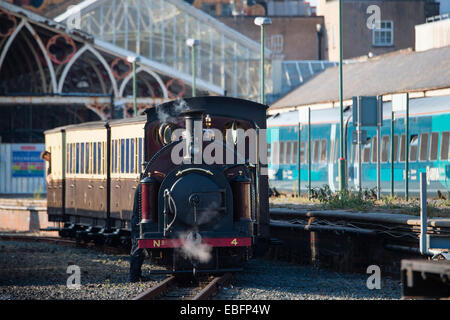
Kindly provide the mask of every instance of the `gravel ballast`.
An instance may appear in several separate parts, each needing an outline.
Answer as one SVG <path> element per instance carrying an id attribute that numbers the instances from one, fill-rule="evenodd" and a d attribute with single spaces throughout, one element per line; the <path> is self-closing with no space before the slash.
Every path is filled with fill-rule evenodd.
<path id="1" fill-rule="evenodd" d="M 129 255 L 112 255 L 93 250 L 52 244 L 9 241 L 0 241 L 0 300 L 35 299 L 131 299 L 149 288 L 165 277 L 163 276 L 153 276 L 144 282 L 128 283 Z M 80 289 L 68 289 L 67 280 L 72 274 L 67 273 L 67 268 L 71 265 L 76 265 L 80 267 L 81 281 Z M 147 274 L 152 267 L 146 262 L 143 267 L 143 275 Z"/>
<path id="2" fill-rule="evenodd" d="M 128 255 L 112 255 L 89 249 L 43 243 L 8 241 L 0 241 L 0 300 L 47 299 L 80 299 L 84 300 L 101 299 L 112 299 L 116 300 L 131 299 L 153 286 L 166 277 L 161 275 L 149 275 L 150 270 L 162 268 L 150 265 L 146 260 L 143 267 L 144 282 L 128 283 Z M 289 299 L 293 300 L 300 299 L 397 299 L 401 298 L 400 281 L 381 276 L 381 290 L 367 288 L 366 282 L 369 275 L 359 274 L 346 274 L 325 270 L 318 270 L 308 266 L 300 266 L 278 261 L 255 258 L 246 263 L 245 271 L 234 275 L 231 286 L 222 290 L 214 299 L 233 300 L 247 299 L 251 300 L 268 299 L 278 300 Z M 66 284 L 71 274 L 67 274 L 67 268 L 72 265 L 79 265 L 81 274 L 81 289 L 69 289 Z"/>
<path id="3" fill-rule="evenodd" d="M 231 286 L 223 290 L 213 299 L 252 300 L 268 299 L 273 300 L 351 300 L 362 299 L 366 300 L 383 299 L 401 299 L 400 281 L 385 277 L 381 273 L 381 289 L 368 289 L 366 283 L 370 275 L 339 273 L 330 270 L 316 269 L 310 266 L 303 266 L 295 265 L 284 262 L 261 259 L 252 259 L 247 264 L 244 272 L 236 274 L 233 278 Z"/>

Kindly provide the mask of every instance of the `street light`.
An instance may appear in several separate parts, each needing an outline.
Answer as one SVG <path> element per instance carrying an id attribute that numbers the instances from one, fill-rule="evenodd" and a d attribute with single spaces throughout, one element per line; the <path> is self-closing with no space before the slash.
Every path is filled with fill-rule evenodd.
<path id="1" fill-rule="evenodd" d="M 128 62 L 132 63 L 133 81 L 133 99 L 134 111 L 134 115 L 136 118 L 138 114 L 137 111 L 137 89 L 136 70 L 136 63 L 140 61 L 140 57 L 138 56 L 128 56 L 127 59 Z"/>
<path id="2" fill-rule="evenodd" d="M 191 53 L 192 73 L 192 97 L 196 97 L 196 68 L 197 70 L 196 63 L 196 58 L 195 49 L 199 44 L 199 40 L 191 38 L 190 38 L 186 40 L 186 45 L 191 48 Z"/>
<path id="3" fill-rule="evenodd" d="M 322 24 L 316 24 L 316 28 L 318 40 L 318 60 L 322 60 L 321 47 L 322 38 L 323 32 Z"/>
<path id="4" fill-rule="evenodd" d="M 255 25 L 257 25 L 261 27 L 261 44 L 260 65 L 260 102 L 261 104 L 265 104 L 264 83 L 264 30 L 264 26 L 272 24 L 271 19 L 267 17 L 256 17 L 254 21 Z"/>

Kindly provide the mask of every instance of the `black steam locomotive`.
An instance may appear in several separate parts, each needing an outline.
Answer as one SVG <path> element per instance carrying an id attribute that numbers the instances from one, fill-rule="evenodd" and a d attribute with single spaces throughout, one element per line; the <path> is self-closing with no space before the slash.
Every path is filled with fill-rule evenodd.
<path id="1" fill-rule="evenodd" d="M 266 154 L 266 106 L 246 100 L 223 97 L 201 97 L 169 102 L 146 110 L 146 116 L 125 120 L 102 121 L 58 128 L 46 132 L 46 149 L 53 155 L 50 166 L 51 176 L 47 191 L 49 221 L 59 221 L 63 226 L 60 231 L 61 236 L 78 238 L 87 241 L 115 243 L 134 243 L 151 253 L 152 257 L 170 264 L 172 272 L 207 272 L 233 270 L 247 257 L 251 248 L 259 238 L 268 238 L 268 193 L 267 176 L 261 173 L 267 170 Z"/>

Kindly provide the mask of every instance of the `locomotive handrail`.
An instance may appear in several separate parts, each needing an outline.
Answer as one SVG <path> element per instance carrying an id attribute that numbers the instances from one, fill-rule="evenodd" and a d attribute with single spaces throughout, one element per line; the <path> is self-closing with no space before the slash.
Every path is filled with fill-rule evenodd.
<path id="1" fill-rule="evenodd" d="M 186 168 L 188 169 L 181 170 L 176 173 L 176 175 L 177 177 L 182 175 L 190 171 L 200 171 L 209 175 L 214 175 L 211 171 L 206 169 L 200 168 Z"/>

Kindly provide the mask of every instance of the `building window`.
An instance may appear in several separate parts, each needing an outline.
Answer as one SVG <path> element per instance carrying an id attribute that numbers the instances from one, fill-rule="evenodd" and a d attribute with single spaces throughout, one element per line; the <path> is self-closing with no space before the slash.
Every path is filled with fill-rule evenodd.
<path id="1" fill-rule="evenodd" d="M 392 46 L 393 44 L 393 21 L 381 21 L 380 24 L 380 28 L 375 28 L 374 27 L 372 37 L 373 35 L 373 46 Z"/>
<path id="2" fill-rule="evenodd" d="M 210 15 L 214 17 L 217 16 L 216 9 L 216 4 L 203 3 L 201 7 L 201 10 Z"/>

